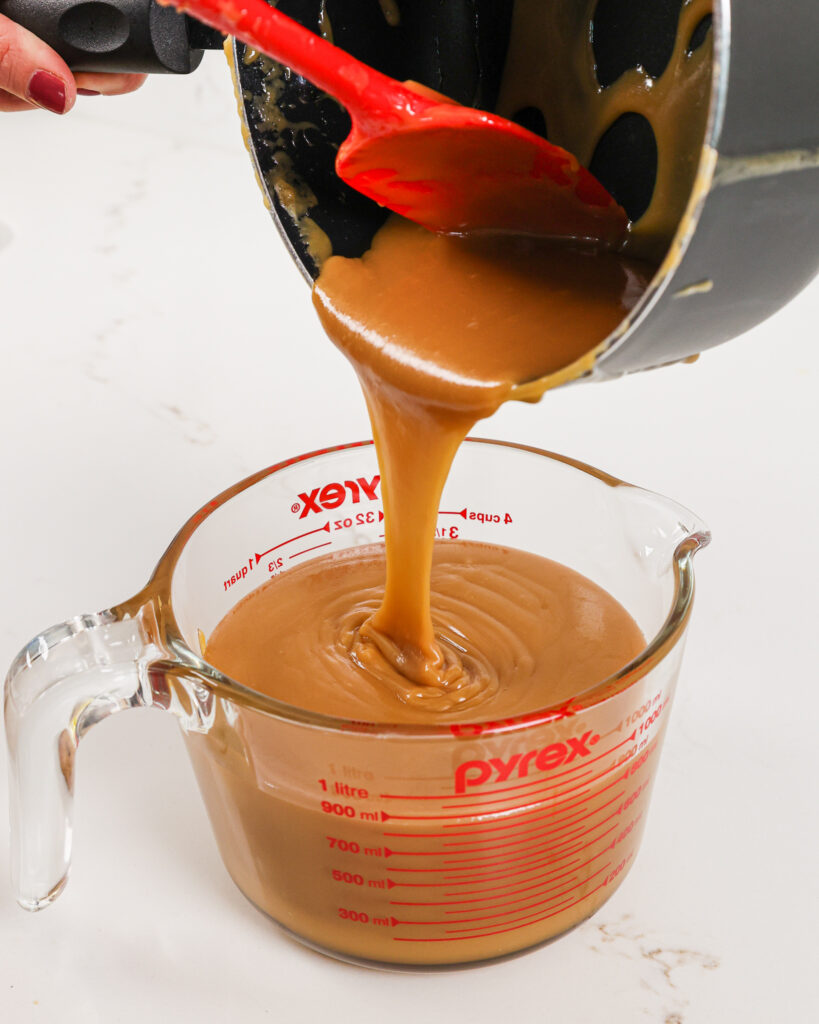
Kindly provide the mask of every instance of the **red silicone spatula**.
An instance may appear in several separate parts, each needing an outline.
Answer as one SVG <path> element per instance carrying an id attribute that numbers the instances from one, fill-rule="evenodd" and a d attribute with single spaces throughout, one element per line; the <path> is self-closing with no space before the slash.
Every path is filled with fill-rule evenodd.
<path id="1" fill-rule="evenodd" d="M 614 246 L 624 238 L 628 225 L 628 216 L 605 189 L 570 153 L 494 114 L 465 107 L 415 83 L 402 84 L 365 65 L 260 0 L 161 0 L 240 40 L 298 72 L 347 107 L 353 128 L 337 154 L 336 171 L 350 186 L 384 206 L 436 232 L 456 233 L 479 230 L 501 230 L 550 236 L 597 239 Z"/>

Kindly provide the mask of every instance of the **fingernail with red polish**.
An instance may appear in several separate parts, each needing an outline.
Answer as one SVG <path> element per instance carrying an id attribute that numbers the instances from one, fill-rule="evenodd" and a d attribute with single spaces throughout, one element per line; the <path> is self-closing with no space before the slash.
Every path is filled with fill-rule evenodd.
<path id="1" fill-rule="evenodd" d="M 48 72 L 40 70 L 33 74 L 28 84 L 28 98 L 37 105 L 52 112 L 59 114 L 64 113 L 66 104 L 65 83 L 57 76 Z"/>
<path id="2" fill-rule="evenodd" d="M 98 96 L 102 94 L 98 91 L 89 89 L 81 88 L 76 89 L 77 94 L 83 96 Z"/>

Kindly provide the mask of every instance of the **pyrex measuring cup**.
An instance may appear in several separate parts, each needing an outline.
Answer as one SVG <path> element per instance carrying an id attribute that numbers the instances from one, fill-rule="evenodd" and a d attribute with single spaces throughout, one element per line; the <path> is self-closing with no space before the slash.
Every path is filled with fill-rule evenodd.
<path id="1" fill-rule="evenodd" d="M 79 741 L 93 724 L 127 707 L 153 706 L 178 716 L 225 865 L 250 901 L 303 941 L 342 958 L 396 965 L 458 964 L 500 957 L 548 940 L 588 917 L 614 892 L 634 862 L 680 663 L 693 593 L 692 555 L 710 539 L 701 521 L 677 504 L 564 458 L 514 444 L 469 440 L 456 457 L 438 520 L 439 535 L 518 547 L 562 562 L 603 586 L 632 613 L 649 642 L 626 668 L 563 705 L 507 720 L 464 725 L 372 725 L 303 711 L 249 690 L 204 662 L 204 640 L 228 611 L 260 583 L 322 553 L 380 541 L 383 531 L 377 461 L 371 442 L 344 446 L 291 460 L 257 473 L 204 506 L 178 533 L 143 592 L 100 614 L 77 617 L 36 637 L 18 656 L 7 678 L 5 707 L 11 766 L 14 883 L 22 906 L 33 911 L 50 904 L 64 887 L 69 867 L 74 756 Z"/>

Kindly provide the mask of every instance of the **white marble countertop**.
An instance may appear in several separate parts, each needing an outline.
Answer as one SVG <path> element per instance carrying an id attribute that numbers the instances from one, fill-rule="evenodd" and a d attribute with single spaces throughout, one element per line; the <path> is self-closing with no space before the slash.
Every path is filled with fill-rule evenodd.
<path id="1" fill-rule="evenodd" d="M 461 973 L 402 975 L 366 971 L 323 958 L 289 941 L 243 899 L 223 870 L 174 722 L 146 710 L 116 717 L 85 739 L 78 761 L 74 866 L 69 887 L 53 908 L 33 916 L 18 910 L 8 886 L 8 843 L 0 839 L 0 1021 L 33 1022 L 241 1021 L 490 1024 L 500 1019 L 619 1024 L 764 1024 L 815 1019 L 819 1002 L 816 780 L 818 484 L 819 284 L 815 283 L 777 317 L 689 366 L 678 366 L 609 384 L 561 389 L 537 407 L 509 406 L 480 432 L 564 452 L 679 500 L 709 521 L 715 541 L 697 560 L 699 596 L 643 847 L 625 884 L 594 918 L 557 943 L 510 962 Z M 156 79 L 132 98 L 88 98 L 66 119 L 42 113 L 1 117 L 0 225 L 2 478 L 0 662 L 5 667 L 27 639 L 48 624 L 122 600 L 140 587 L 175 530 L 202 502 L 255 469 L 295 453 L 369 435 L 353 375 L 320 333 L 305 285 L 288 259 L 262 205 L 240 137 L 225 62 L 213 54 L 190 80 Z M 6 814 L 5 766 L 0 777 L 0 821 Z"/>

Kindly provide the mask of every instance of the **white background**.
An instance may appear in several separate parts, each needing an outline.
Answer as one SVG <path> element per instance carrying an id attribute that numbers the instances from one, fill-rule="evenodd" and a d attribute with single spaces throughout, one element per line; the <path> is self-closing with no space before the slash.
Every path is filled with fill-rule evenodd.
<path id="1" fill-rule="evenodd" d="M 117 716 L 87 737 L 78 760 L 75 857 L 71 883 L 53 908 L 34 916 L 17 909 L 8 884 L 8 845 L 0 832 L 0 1020 L 10 1024 L 162 1021 L 407 1022 L 494 1024 L 499 1019 L 617 1024 L 806 1021 L 816 1014 L 817 822 L 817 486 L 819 285 L 815 283 L 781 314 L 691 366 L 678 366 L 610 383 L 563 388 L 535 407 L 510 405 L 475 432 L 561 451 L 678 500 L 706 518 L 715 540 L 697 559 L 698 595 L 682 676 L 642 850 L 626 883 L 594 918 L 561 941 L 511 962 L 461 973 L 402 975 L 372 972 L 327 960 L 291 942 L 242 898 L 221 866 L 174 721 L 148 710 Z M 2 448 L 0 663 L 5 667 L 28 638 L 51 623 L 122 600 L 140 587 L 177 527 L 205 500 L 262 465 L 322 446 L 369 436 L 364 409 L 351 370 L 321 334 L 303 281 L 286 255 L 263 207 L 241 139 L 227 69 L 217 53 L 190 79 L 156 79 L 132 98 L 83 98 L 65 119 L 42 113 L 3 116 L 0 122 L 0 321 L 4 356 L 0 384 Z M 5 814 L 5 779 L 0 777 L 0 821 Z"/>

